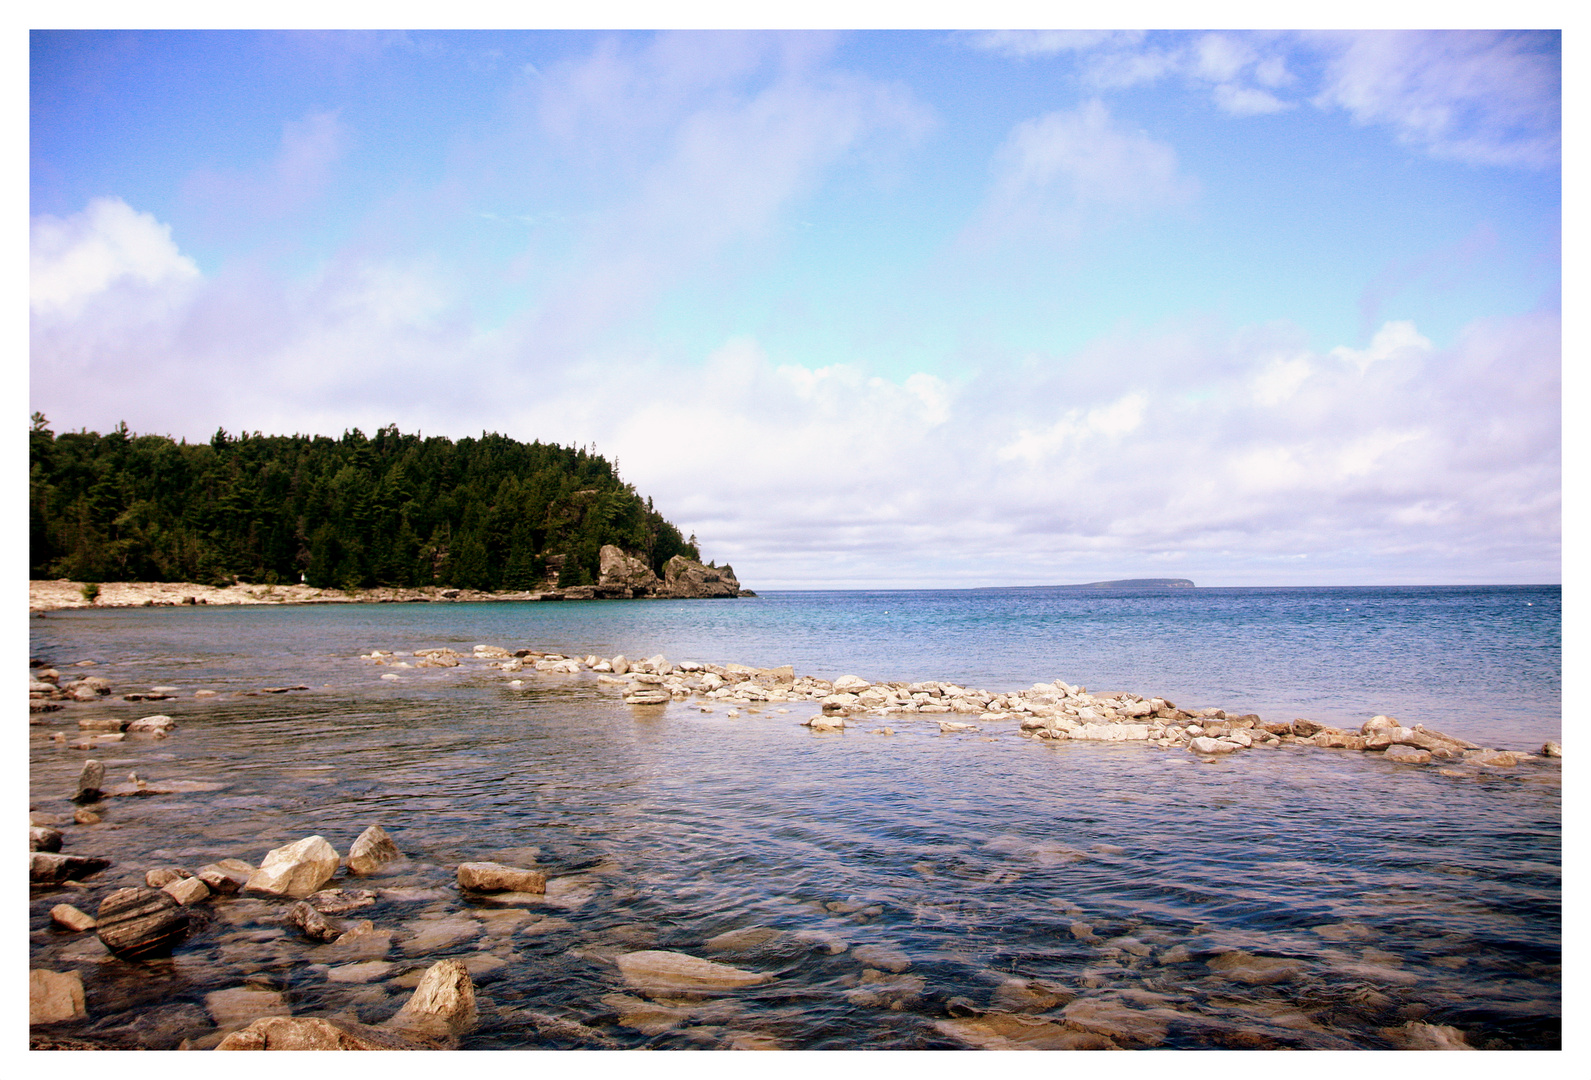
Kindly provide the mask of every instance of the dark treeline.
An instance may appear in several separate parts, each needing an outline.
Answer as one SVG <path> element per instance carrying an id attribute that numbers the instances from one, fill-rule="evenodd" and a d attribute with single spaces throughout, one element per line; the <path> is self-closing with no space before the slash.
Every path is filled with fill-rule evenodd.
<path id="1" fill-rule="evenodd" d="M 600 546 L 611 543 L 647 559 L 656 573 L 676 553 L 699 559 L 698 549 L 618 477 L 615 467 L 596 453 L 491 434 L 462 440 L 401 434 L 394 424 L 368 437 L 356 429 L 339 438 L 218 433 L 201 444 L 129 433 L 124 423 L 107 435 L 84 431 L 56 435 L 36 412 L 30 436 L 30 571 L 32 577 L 100 581 L 124 580 L 280 583 L 306 582 L 317 587 L 447 586 L 482 589 L 529 589 L 546 578 L 549 557 L 564 555 L 559 586 L 595 583 Z"/>

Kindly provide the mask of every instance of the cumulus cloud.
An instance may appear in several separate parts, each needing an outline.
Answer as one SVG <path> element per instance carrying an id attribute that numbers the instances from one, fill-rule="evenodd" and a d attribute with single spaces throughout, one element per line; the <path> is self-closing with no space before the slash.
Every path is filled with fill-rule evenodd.
<path id="1" fill-rule="evenodd" d="M 135 294 L 160 293 L 175 301 L 200 274 L 195 262 L 182 254 L 172 239 L 170 227 L 157 221 L 152 214 L 136 212 L 119 198 L 95 198 L 82 212 L 63 218 L 43 214 L 32 219 L 30 235 L 30 309 L 36 317 L 49 319 L 81 316 L 84 306 L 112 291 Z"/>
<path id="2" fill-rule="evenodd" d="M 215 428 L 336 432 L 388 423 L 458 437 L 486 430 L 596 446 L 619 460 L 625 476 L 755 587 L 1039 583 L 1164 573 L 1212 584 L 1360 580 L 1453 581 L 1469 566 L 1551 581 L 1559 515 L 1558 324 L 1550 313 L 1477 323 L 1444 350 L 1406 322 L 1385 323 L 1366 346 L 1313 350 L 1287 325 L 1232 328 L 1198 323 L 1117 335 L 1066 355 L 1025 357 L 954 381 L 925 372 L 888 380 L 850 363 L 813 367 L 769 354 L 754 337 L 734 337 L 698 361 L 628 348 L 592 346 L 558 366 L 526 366 L 520 359 L 538 345 L 525 327 L 480 333 L 424 267 L 352 264 L 290 289 L 257 277 L 194 279 L 174 252 L 156 247 L 178 272 L 153 275 L 170 300 L 140 335 L 108 345 L 93 319 L 35 317 L 33 402 L 48 414 L 63 405 L 103 431 L 131 410 L 141 429 L 201 436 Z M 144 235 L 170 239 L 147 217 L 118 209 L 110 219 L 137 222 Z"/>

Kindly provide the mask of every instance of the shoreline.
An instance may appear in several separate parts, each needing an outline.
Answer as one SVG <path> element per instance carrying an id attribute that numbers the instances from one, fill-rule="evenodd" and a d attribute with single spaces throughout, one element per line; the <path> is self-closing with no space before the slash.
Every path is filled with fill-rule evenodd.
<path id="1" fill-rule="evenodd" d="M 437 586 L 411 587 L 381 587 L 353 591 L 296 584 L 284 585 L 238 584 L 222 587 L 180 582 L 101 582 L 99 595 L 93 602 L 82 598 L 83 581 L 29 579 L 29 614 L 75 609 L 213 605 L 232 606 L 257 605 L 366 603 L 539 602 L 599 599 L 683 599 L 695 597 L 635 596 L 630 588 L 603 585 L 493 592 Z M 752 590 L 739 590 L 739 597 L 754 597 Z"/>

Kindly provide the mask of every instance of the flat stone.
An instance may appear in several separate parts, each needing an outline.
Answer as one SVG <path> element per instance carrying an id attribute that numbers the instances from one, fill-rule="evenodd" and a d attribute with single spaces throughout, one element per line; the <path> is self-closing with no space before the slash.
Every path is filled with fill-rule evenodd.
<path id="1" fill-rule="evenodd" d="M 448 919 L 418 920 L 404 924 L 414 935 L 402 944 L 402 950 L 406 955 L 415 956 L 438 951 L 472 940 L 481 933 L 481 924 L 475 920 L 461 917 L 453 917 Z"/>
<path id="2" fill-rule="evenodd" d="M 200 868 L 196 875 L 214 893 L 221 895 L 237 894 L 256 871 L 256 867 L 244 861 L 235 859 L 224 859 L 216 863 L 208 864 Z"/>
<path id="3" fill-rule="evenodd" d="M 180 905 L 189 906 L 207 899 L 210 895 L 210 891 L 203 881 L 195 877 L 189 877 L 174 881 L 162 887 L 162 891 L 168 892 Z"/>
<path id="4" fill-rule="evenodd" d="M 457 880 L 462 889 L 480 892 L 514 892 L 545 893 L 547 889 L 547 877 L 543 871 L 513 867 L 493 862 L 468 862 L 458 865 Z"/>
<path id="5" fill-rule="evenodd" d="M 771 977 L 763 973 L 752 972 L 681 953 L 658 950 L 646 950 L 621 955 L 615 959 L 626 983 L 646 991 L 682 991 L 725 990 L 767 983 Z"/>
<path id="6" fill-rule="evenodd" d="M 243 1030 L 230 1033 L 216 1046 L 215 1050 L 360 1051 L 391 1050 L 408 1050 L 426 1048 L 393 1033 L 350 1022 L 335 1023 L 321 1018 L 277 1016 L 259 1019 Z"/>
<path id="7" fill-rule="evenodd" d="M 1166 1018 L 1147 1011 L 1132 1008 L 1118 1001 L 1104 998 L 1091 997 L 1075 999 L 1065 1007 L 1062 1014 L 1071 1024 L 1111 1039 L 1150 1046 L 1155 1046 L 1164 1042 L 1168 1028 Z"/>
<path id="8" fill-rule="evenodd" d="M 363 984 L 385 978 L 395 965 L 389 962 L 378 960 L 371 960 L 332 967 L 327 971 L 328 981 L 338 983 Z"/>
<path id="9" fill-rule="evenodd" d="M 633 996 L 615 993 L 606 995 L 601 998 L 602 1003 L 617 1012 L 619 1024 L 650 1036 L 657 1035 L 686 1023 L 690 1018 L 690 1013 L 686 1010 L 671 1008 Z"/>
<path id="10" fill-rule="evenodd" d="M 97 921 L 86 913 L 69 904 L 61 903 L 52 907 L 50 914 L 53 923 L 75 932 L 82 932 L 95 929 L 97 925 Z"/>
<path id="11" fill-rule="evenodd" d="M 886 946 L 868 944 L 859 946 L 852 950 L 852 957 L 862 964 L 894 973 L 900 973 L 909 970 L 913 964 L 904 953 Z"/>
<path id="12" fill-rule="evenodd" d="M 1032 1017 L 997 1013 L 980 1017 L 938 1020 L 933 1026 L 943 1034 L 981 1050 L 1117 1050 L 1121 1048 L 1109 1038 L 1098 1033 L 1078 1031 L 1063 1024 Z"/>
<path id="13" fill-rule="evenodd" d="M 707 940 L 703 945 L 707 950 L 717 952 L 741 952 L 750 951 L 776 942 L 785 936 L 783 931 L 770 927 L 754 926 L 725 932 Z"/>
<path id="14" fill-rule="evenodd" d="M 80 975 L 76 971 L 57 972 L 46 969 L 34 969 L 29 972 L 29 1024 L 34 1025 L 66 1022 L 86 1018 L 85 995 Z"/>
<path id="15" fill-rule="evenodd" d="M 281 993 L 270 990 L 248 987 L 235 987 L 205 994 L 206 1010 L 218 1027 L 225 1027 L 247 1024 L 261 1017 L 290 1016 L 290 1009 Z"/>
<path id="16" fill-rule="evenodd" d="M 177 725 L 172 717 L 164 715 L 154 715 L 134 720 L 125 727 L 128 734 L 150 734 L 160 736 L 169 734 Z"/>
<path id="17" fill-rule="evenodd" d="M 1190 740 L 1189 749 L 1196 753 L 1207 755 L 1214 755 L 1227 754 L 1242 749 L 1236 742 L 1227 742 L 1204 736 L 1200 736 Z"/>

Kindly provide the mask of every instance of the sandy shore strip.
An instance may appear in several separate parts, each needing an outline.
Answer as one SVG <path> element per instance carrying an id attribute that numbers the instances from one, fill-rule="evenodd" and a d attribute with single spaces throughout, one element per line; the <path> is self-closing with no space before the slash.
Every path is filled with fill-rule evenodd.
<path id="1" fill-rule="evenodd" d="M 92 602 L 83 597 L 84 582 L 62 579 L 54 580 L 29 580 L 29 613 L 91 607 L 108 608 L 197 605 L 431 602 L 539 600 L 544 592 L 505 592 L 493 593 L 433 586 L 412 588 L 377 588 L 349 591 L 298 584 L 290 585 L 236 584 L 225 587 L 175 582 L 108 582 L 101 584 L 98 597 Z"/>

